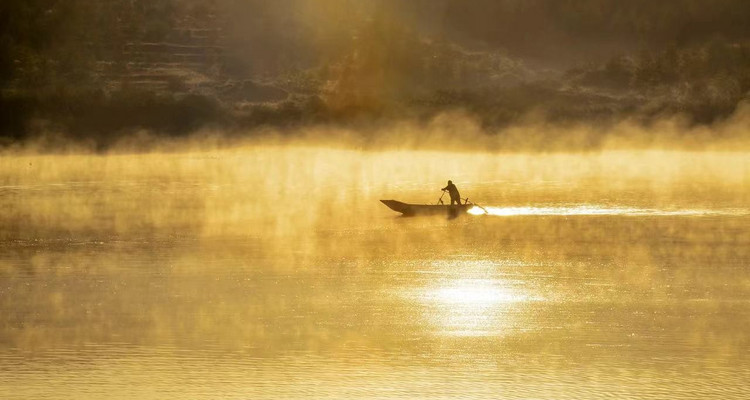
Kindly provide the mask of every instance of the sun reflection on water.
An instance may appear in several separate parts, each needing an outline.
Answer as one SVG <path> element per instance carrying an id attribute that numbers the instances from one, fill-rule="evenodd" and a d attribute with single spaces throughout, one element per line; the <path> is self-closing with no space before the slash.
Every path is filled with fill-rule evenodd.
<path id="1" fill-rule="evenodd" d="M 485 279 L 457 279 L 446 283 L 446 285 L 433 290 L 431 294 L 432 299 L 442 304 L 466 307 L 480 308 L 491 307 L 500 304 L 504 304 L 517 302 L 525 300 L 526 296 L 513 292 L 507 288 L 501 286 L 502 282 L 497 280 Z"/>
<path id="2" fill-rule="evenodd" d="M 508 279 L 499 269 L 509 268 L 507 264 L 482 261 L 460 261 L 456 263 L 441 263 L 435 267 L 444 270 L 443 277 L 433 282 L 422 290 L 419 299 L 426 319 L 435 329 L 439 335 L 452 336 L 503 336 L 515 330 L 528 302 L 538 300 L 515 282 Z"/>

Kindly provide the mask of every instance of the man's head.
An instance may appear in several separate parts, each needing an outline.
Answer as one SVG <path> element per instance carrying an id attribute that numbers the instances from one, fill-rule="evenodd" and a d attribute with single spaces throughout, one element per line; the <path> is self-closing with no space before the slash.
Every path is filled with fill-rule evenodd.
<path id="1" fill-rule="evenodd" d="M 449 185 L 453 183 L 452 182 L 451 180 L 448 180 L 448 183 Z"/>

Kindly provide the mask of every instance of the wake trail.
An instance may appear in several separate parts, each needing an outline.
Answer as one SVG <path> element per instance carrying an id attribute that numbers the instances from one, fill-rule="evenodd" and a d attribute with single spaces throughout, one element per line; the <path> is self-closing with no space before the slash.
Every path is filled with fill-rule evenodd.
<path id="1" fill-rule="evenodd" d="M 512 216 L 746 216 L 750 215 L 750 209 L 733 208 L 721 209 L 668 209 L 621 207 L 612 207 L 593 205 L 574 205 L 572 206 L 537 207 L 503 207 L 487 206 L 471 208 L 468 212 L 473 215 Z"/>

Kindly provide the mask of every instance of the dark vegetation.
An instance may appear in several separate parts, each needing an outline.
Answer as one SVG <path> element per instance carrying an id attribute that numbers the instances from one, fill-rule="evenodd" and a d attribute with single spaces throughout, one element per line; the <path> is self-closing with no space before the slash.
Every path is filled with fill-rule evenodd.
<path id="1" fill-rule="evenodd" d="M 210 127 L 237 133 L 264 126 L 285 128 L 311 124 L 370 124 L 405 119 L 426 121 L 443 112 L 461 108 L 478 119 L 489 133 L 532 116 L 553 122 L 611 123 L 626 118 L 645 121 L 679 113 L 699 125 L 729 116 L 750 91 L 750 3 L 738 0 L 661 2 L 598 0 L 572 1 L 479 1 L 469 7 L 459 0 L 400 1 L 224 0 L 5 0 L 0 3 L 0 142 L 9 143 L 50 131 L 103 146 L 139 130 L 175 136 Z"/>

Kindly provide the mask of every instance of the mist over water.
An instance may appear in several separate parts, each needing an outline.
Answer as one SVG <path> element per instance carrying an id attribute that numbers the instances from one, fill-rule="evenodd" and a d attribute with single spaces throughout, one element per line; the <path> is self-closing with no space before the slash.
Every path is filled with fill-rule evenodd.
<path id="1" fill-rule="evenodd" d="M 3 0 L 0 4 L 0 400 L 31 399 L 746 399 L 750 386 L 750 139 L 750 3 L 745 0 L 618 1 L 420 0 L 163 0 L 51 1 Z M 437 205 L 449 178 L 474 206 L 464 216 L 403 217 L 383 204 Z"/>
<path id="2" fill-rule="evenodd" d="M 417 398 L 596 398 L 602 396 L 650 398 L 742 398 L 746 393 L 748 339 L 745 322 L 750 316 L 749 155 L 739 152 L 619 151 L 575 153 L 512 153 L 347 149 L 299 143 L 295 145 L 259 144 L 212 150 L 125 154 L 5 155 L 0 160 L 0 389 L 4 398 Z M 451 220 L 441 217 L 403 218 L 377 201 L 389 198 L 417 204 L 435 204 L 447 179 L 453 179 L 463 196 L 484 207 L 490 215 L 467 215 Z"/>

